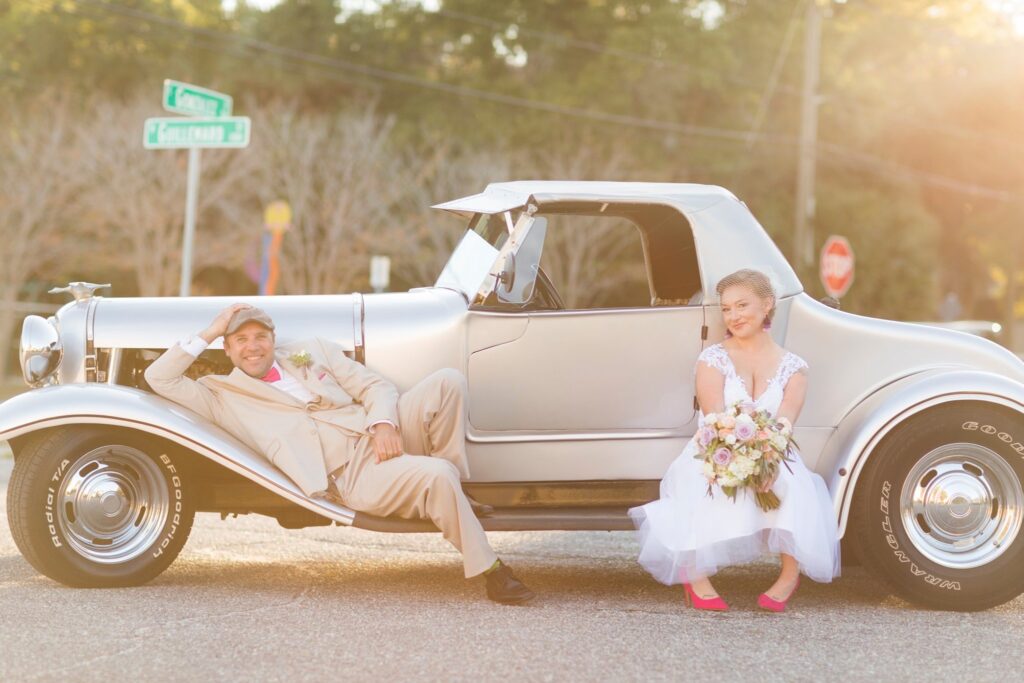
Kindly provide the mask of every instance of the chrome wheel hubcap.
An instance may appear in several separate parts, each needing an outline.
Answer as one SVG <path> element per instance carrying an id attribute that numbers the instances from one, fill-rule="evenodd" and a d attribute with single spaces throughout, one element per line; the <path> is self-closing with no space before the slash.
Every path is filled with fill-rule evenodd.
<path id="1" fill-rule="evenodd" d="M 941 446 L 925 454 L 912 469 L 905 481 L 900 499 L 902 520 L 912 545 L 929 559 L 945 567 L 965 569 L 986 564 L 1000 555 L 1016 538 L 1021 529 L 1024 494 L 1020 480 L 1010 465 L 997 453 L 980 445 L 968 443 L 955 443 Z"/>
<path id="2" fill-rule="evenodd" d="M 88 452 L 68 468 L 60 483 L 56 498 L 57 518 L 67 544 L 83 557 L 98 563 L 114 564 L 129 561 L 143 554 L 156 540 L 167 519 L 169 504 L 169 496 L 160 467 L 143 452 L 127 446 L 105 446 Z"/>

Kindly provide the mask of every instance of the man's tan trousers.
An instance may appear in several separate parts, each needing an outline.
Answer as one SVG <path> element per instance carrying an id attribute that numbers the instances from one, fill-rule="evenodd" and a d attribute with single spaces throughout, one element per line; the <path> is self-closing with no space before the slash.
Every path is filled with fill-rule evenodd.
<path id="1" fill-rule="evenodd" d="M 493 565 L 497 558 L 461 487 L 460 479 L 469 477 L 465 446 L 466 406 L 466 383 L 462 373 L 447 368 L 430 375 L 399 398 L 400 431 L 405 454 L 377 464 L 370 437 L 359 438 L 354 456 L 337 477 L 336 484 L 343 501 L 355 510 L 379 516 L 397 516 L 405 518 L 430 518 L 442 532 L 444 537 L 462 552 L 466 578 L 478 575 Z"/>

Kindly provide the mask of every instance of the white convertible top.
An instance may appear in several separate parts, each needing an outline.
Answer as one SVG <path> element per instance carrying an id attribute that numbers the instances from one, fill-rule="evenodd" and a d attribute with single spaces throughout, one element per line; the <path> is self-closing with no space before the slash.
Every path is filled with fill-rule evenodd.
<path id="1" fill-rule="evenodd" d="M 525 206 L 531 197 L 542 203 L 562 201 L 602 201 L 660 203 L 673 205 L 685 214 L 700 211 L 725 199 L 737 200 L 731 192 L 718 186 L 697 184 L 590 181 L 551 181 L 528 180 L 508 182 L 492 183 L 481 193 L 438 204 L 432 207 L 461 214 L 485 213 L 494 214 Z"/>

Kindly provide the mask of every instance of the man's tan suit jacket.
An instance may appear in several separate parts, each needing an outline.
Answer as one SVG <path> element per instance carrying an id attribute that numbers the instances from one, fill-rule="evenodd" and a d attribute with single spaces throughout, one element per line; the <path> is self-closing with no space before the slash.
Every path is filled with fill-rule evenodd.
<path id="1" fill-rule="evenodd" d="M 369 426 L 385 420 L 398 425 L 398 392 L 394 385 L 347 357 L 340 346 L 330 341 L 316 338 L 277 346 L 275 356 L 281 368 L 295 377 L 319 399 L 307 405 L 291 395 L 236 368 L 228 375 L 209 375 L 193 381 L 183 375 L 195 359 L 178 345 L 169 349 L 148 367 L 145 378 L 155 392 L 196 412 L 222 427 L 268 459 L 291 478 L 306 495 L 327 489 L 329 472 L 347 463 L 354 455 L 358 438 L 366 434 Z M 288 358 L 303 351 L 308 353 L 311 363 L 300 368 Z"/>

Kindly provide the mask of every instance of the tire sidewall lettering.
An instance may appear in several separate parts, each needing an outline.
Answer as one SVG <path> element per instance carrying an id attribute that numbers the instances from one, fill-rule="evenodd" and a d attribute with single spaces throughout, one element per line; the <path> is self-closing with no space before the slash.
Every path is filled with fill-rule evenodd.
<path id="1" fill-rule="evenodd" d="M 891 506 L 890 497 L 893 487 L 892 482 L 886 480 L 882 482 L 881 493 L 881 499 L 879 508 L 881 513 L 881 527 L 885 542 L 895 558 L 912 576 L 923 581 L 933 587 L 943 590 L 961 591 L 961 585 L 959 581 L 936 576 L 919 567 L 912 557 L 903 550 L 893 528 L 893 524 L 889 514 Z"/>
<path id="2" fill-rule="evenodd" d="M 163 533 L 153 544 L 149 557 L 156 558 L 161 556 L 174 539 L 181 524 L 184 507 L 183 483 L 178 469 L 168 453 L 162 453 L 155 458 L 165 468 L 164 484 L 172 495 L 168 518 L 164 525 Z M 72 548 L 63 542 L 63 534 L 59 517 L 64 512 L 57 509 L 58 492 L 72 462 L 71 458 L 63 458 L 50 475 L 43 500 L 42 520 L 51 545 L 60 551 L 73 553 L 81 561 L 85 561 Z"/>
<path id="3" fill-rule="evenodd" d="M 166 483 L 170 486 L 174 502 L 169 521 L 165 526 L 165 532 L 159 542 L 155 543 L 150 555 L 154 558 L 160 557 L 174 538 L 179 526 L 183 504 L 182 503 L 182 483 L 178 471 L 169 454 L 161 453 L 158 458 L 167 471 Z"/>
<path id="4" fill-rule="evenodd" d="M 906 538 L 903 532 L 903 521 L 898 514 L 890 514 L 898 508 L 899 502 L 892 500 L 894 487 L 898 492 L 902 487 L 902 481 L 896 482 L 887 478 L 881 482 L 877 509 L 880 516 L 879 528 L 884 550 L 891 553 L 898 566 L 916 580 L 923 581 L 930 590 L 945 591 L 962 591 L 961 581 L 941 576 L 922 566 L 918 552 Z M 965 434 L 971 442 L 980 444 L 991 439 L 987 445 L 1006 457 L 1003 448 L 1008 447 L 1024 461 L 1024 444 L 1012 430 L 1005 429 L 990 419 L 985 420 L 967 420 L 959 423 L 960 432 Z"/>
<path id="5" fill-rule="evenodd" d="M 44 501 L 43 518 L 50 541 L 55 548 L 65 548 L 58 529 L 57 518 L 59 511 L 55 511 L 55 503 L 57 495 L 56 488 L 63 478 L 70 463 L 70 459 L 63 458 L 53 472 L 49 480 L 50 484 L 47 489 Z"/>

